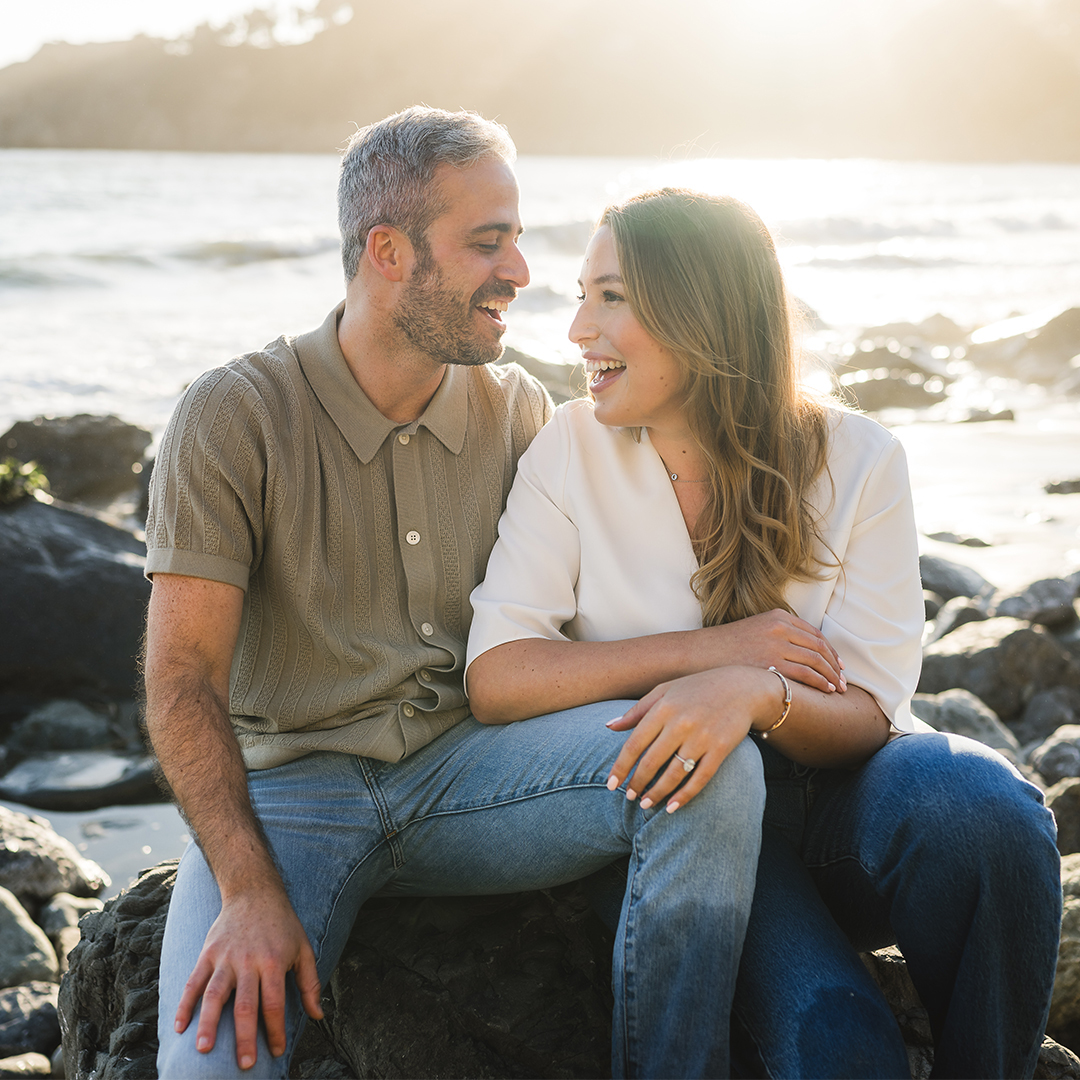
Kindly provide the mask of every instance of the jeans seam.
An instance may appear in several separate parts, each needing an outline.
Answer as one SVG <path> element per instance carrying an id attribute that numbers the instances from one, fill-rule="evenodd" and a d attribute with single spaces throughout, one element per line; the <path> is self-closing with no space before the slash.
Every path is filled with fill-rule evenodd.
<path id="1" fill-rule="evenodd" d="M 362 776 L 378 813 L 385 840 L 391 850 L 394 869 L 398 871 L 404 864 L 405 860 L 399 837 L 400 830 L 395 827 L 386 799 L 367 761 L 358 755 L 356 759 Z"/>

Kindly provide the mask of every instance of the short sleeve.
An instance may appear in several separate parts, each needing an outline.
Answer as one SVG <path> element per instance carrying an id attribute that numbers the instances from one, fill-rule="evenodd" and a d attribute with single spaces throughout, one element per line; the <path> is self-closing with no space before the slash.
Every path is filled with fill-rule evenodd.
<path id="1" fill-rule="evenodd" d="M 146 574 L 177 573 L 227 583 L 246 589 L 250 574 L 261 558 L 264 514 L 262 505 L 267 473 L 266 412 L 252 384 L 233 368 L 223 368 L 206 373 L 188 388 L 175 410 L 162 441 L 152 476 L 148 521 Z"/>

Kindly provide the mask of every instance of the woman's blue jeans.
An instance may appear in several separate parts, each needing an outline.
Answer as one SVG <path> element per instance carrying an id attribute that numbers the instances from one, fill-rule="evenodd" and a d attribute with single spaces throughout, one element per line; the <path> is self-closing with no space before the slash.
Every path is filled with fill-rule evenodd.
<path id="1" fill-rule="evenodd" d="M 733 1060 L 740 1075 L 778 1077 L 910 1077 L 909 1065 L 895 1020 L 856 952 L 898 943 L 929 1018 L 935 1041 L 934 1077 L 1031 1077 L 1049 1009 L 1060 929 L 1061 893 L 1054 824 L 1039 792 L 993 751 L 964 737 L 918 733 L 893 740 L 859 770 L 808 770 L 763 746 L 768 795 L 756 891 L 738 979 L 733 1022 Z"/>
<path id="2" fill-rule="evenodd" d="M 700 795 L 673 814 L 641 807 L 605 787 L 611 766 L 626 736 L 603 726 L 632 703 L 608 702 L 499 727 L 485 727 L 469 718 L 403 761 L 391 763 L 333 753 L 315 753 L 277 768 L 250 773 L 248 790 L 316 956 L 320 978 L 327 982 L 365 899 L 373 895 L 489 894 L 547 887 L 584 877 L 627 854 L 630 866 L 614 951 L 613 1075 L 622 1076 L 706 1077 L 727 1075 L 729 1015 L 758 857 L 764 789 L 760 756 L 749 740 L 738 746 Z M 192 844 L 181 861 L 162 948 L 159 1019 L 161 1077 L 237 1076 L 231 1009 L 223 1019 L 214 1051 L 204 1055 L 194 1050 L 195 1019 L 181 1036 L 172 1027 L 180 995 L 220 906 L 219 892 L 200 851 Z M 283 1076 L 305 1019 L 290 974 L 287 1013 L 288 1051 L 274 1060 L 261 1036 L 253 1076 Z"/>

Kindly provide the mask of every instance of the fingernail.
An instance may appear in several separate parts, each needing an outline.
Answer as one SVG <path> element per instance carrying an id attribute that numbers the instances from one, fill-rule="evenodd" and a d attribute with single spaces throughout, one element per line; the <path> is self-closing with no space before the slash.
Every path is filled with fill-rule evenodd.
<path id="1" fill-rule="evenodd" d="M 634 801 L 637 797 L 637 795 L 632 789 L 628 788 L 626 791 L 626 798 L 630 801 Z"/>
<path id="2" fill-rule="evenodd" d="M 198 1038 L 197 1043 L 197 1048 L 200 1052 L 207 1051 L 210 1047 L 210 1040 L 208 1036 L 203 1036 Z"/>
<path id="3" fill-rule="evenodd" d="M 622 715 L 617 717 L 613 718 L 605 723 L 605 726 L 610 727 L 622 719 Z"/>
<path id="4" fill-rule="evenodd" d="M 666 807 L 666 812 L 670 814 L 675 812 L 679 808 L 680 804 L 677 802 L 669 802 Z"/>
<path id="5" fill-rule="evenodd" d="M 830 692 L 834 692 L 837 688 L 830 682 L 828 682 L 827 684 Z"/>
<path id="6" fill-rule="evenodd" d="M 240 1059 L 241 1068 L 245 1070 L 250 1069 L 254 1063 L 254 1059 L 251 1055 L 246 1055 Z"/>
<path id="7" fill-rule="evenodd" d="M 610 775 L 606 783 L 606 786 L 609 791 L 614 791 L 618 786 L 618 778 L 614 775 Z"/>
<path id="8" fill-rule="evenodd" d="M 646 797 L 641 800 L 640 805 L 641 809 L 646 809 L 650 808 L 653 804 L 651 798 Z"/>

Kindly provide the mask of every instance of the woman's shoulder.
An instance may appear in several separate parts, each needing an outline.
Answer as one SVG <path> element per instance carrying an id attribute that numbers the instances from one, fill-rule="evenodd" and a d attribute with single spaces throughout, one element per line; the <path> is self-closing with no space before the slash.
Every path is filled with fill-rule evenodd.
<path id="1" fill-rule="evenodd" d="M 830 456 L 852 452 L 864 454 L 871 453 L 876 449 L 879 453 L 891 446 L 899 446 L 899 442 L 893 434 L 879 423 L 865 414 L 835 407 L 828 407 L 826 414 L 830 437 Z"/>

